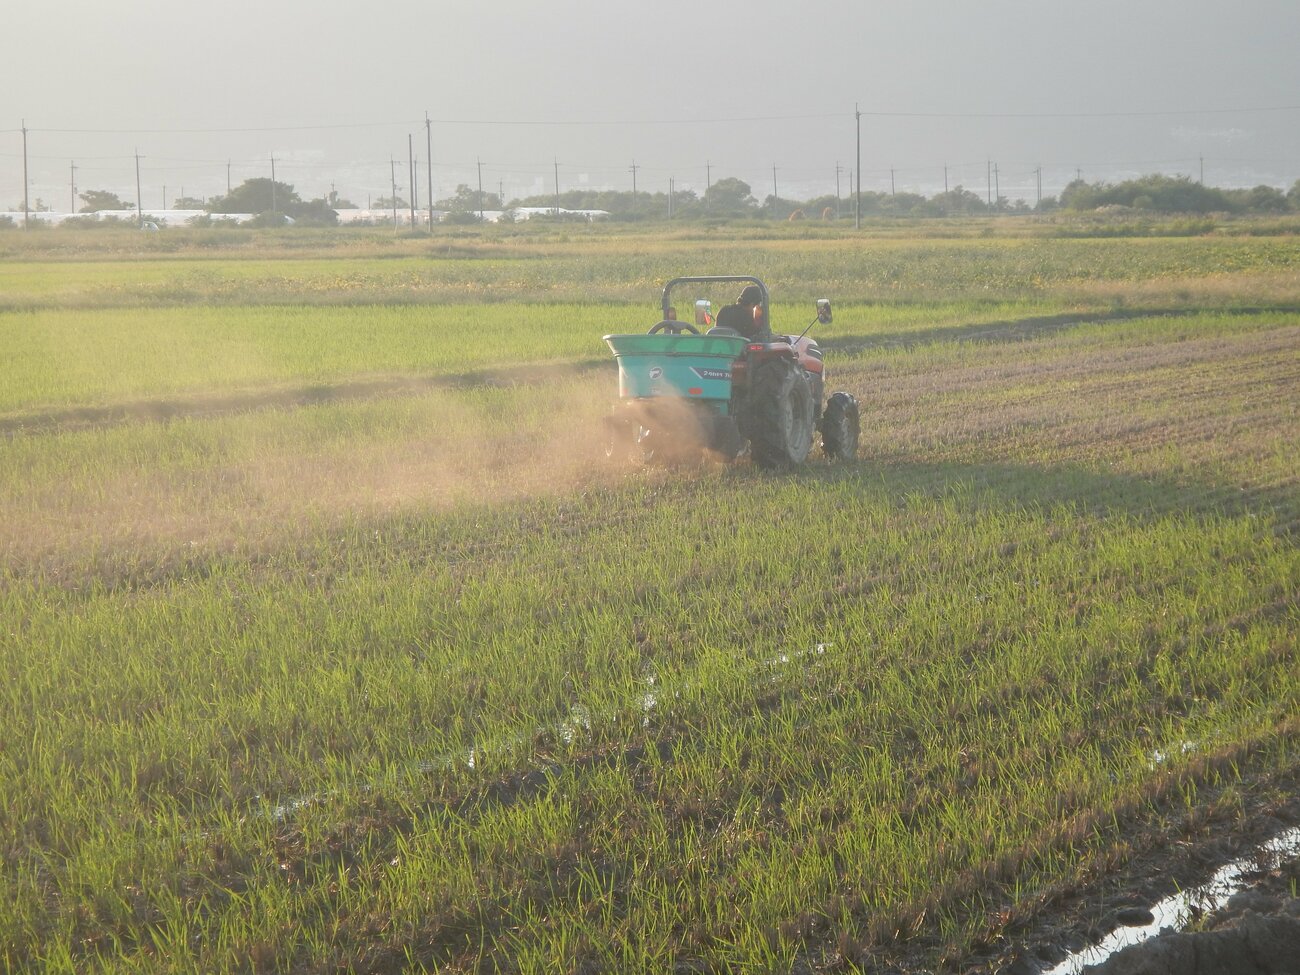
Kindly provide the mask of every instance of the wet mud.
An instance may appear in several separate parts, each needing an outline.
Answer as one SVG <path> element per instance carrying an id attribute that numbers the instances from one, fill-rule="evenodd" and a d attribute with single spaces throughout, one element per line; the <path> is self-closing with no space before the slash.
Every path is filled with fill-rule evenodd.
<path id="1" fill-rule="evenodd" d="M 1084 975 L 1295 975 L 1300 972 L 1300 899 L 1275 897 L 1256 892 L 1236 896 L 1228 907 L 1210 918 L 1203 930 L 1188 932 L 1171 932 L 1124 949 L 1102 964 L 1083 968 Z"/>
<path id="2" fill-rule="evenodd" d="M 1229 823 L 1203 819 L 1190 829 L 1171 823 L 1129 835 L 1136 854 L 1128 865 L 1078 889 L 1047 892 L 1036 911 L 1004 929 L 994 951 L 982 958 L 967 958 L 965 972 L 996 975 L 1300 975 L 1300 797 L 1294 775 L 1286 774 L 1259 787 L 1274 797 L 1255 804 L 1245 817 Z"/>
<path id="3" fill-rule="evenodd" d="M 1300 971 L 1300 899 L 1295 897 L 1295 883 L 1300 874 L 1300 829 L 1292 829 L 1263 844 L 1246 857 L 1221 867 L 1206 884 L 1168 896 L 1149 910 L 1135 909 L 1118 912 L 1115 919 L 1121 925 L 1097 946 L 1084 950 L 1053 969 L 1049 975 L 1183 975 L 1209 975 L 1213 973 L 1257 975 Z"/>

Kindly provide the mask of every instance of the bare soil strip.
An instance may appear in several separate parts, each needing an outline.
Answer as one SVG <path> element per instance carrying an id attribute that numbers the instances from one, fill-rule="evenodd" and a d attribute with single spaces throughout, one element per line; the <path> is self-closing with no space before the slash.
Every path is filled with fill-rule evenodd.
<path id="1" fill-rule="evenodd" d="M 445 375 L 416 375 L 388 376 L 296 386 L 239 390 L 166 399 L 149 399 L 0 415 L 0 436 L 12 437 L 111 427 L 131 423 L 161 423 L 184 418 L 199 418 L 262 410 L 288 409 L 393 396 L 416 395 L 436 389 L 465 389 L 487 386 L 535 385 L 552 381 L 560 376 L 614 368 L 606 359 L 575 362 L 530 364 Z M 823 339 L 822 345 L 834 352 L 852 354 L 874 349 L 905 348 L 936 342 L 1007 343 L 1039 338 L 1087 324 L 1119 323 L 1143 318 L 1200 315 L 1204 309 L 1135 309 L 1096 313 L 1076 313 L 952 326 L 917 332 Z M 1232 308 L 1233 315 L 1300 314 L 1300 307 Z"/>
<path id="2" fill-rule="evenodd" d="M 188 418 L 202 418 L 263 410 L 287 409 L 393 396 L 416 395 L 439 389 L 468 389 L 473 387 L 528 385 L 553 381 L 556 377 L 608 367 L 602 360 L 574 363 L 530 365 L 436 376 L 399 376 L 281 388 L 245 390 L 173 399 L 150 399 L 98 406 L 83 406 L 42 412 L 0 416 L 0 434 L 9 437 L 102 428 L 134 423 L 163 422 Z"/>
<path id="3" fill-rule="evenodd" d="M 853 353 L 882 348 L 908 348 L 939 342 L 979 343 L 1018 342 L 1047 336 L 1088 324 L 1111 324 L 1148 318 L 1175 317 L 1189 317 L 1215 311 L 1207 308 L 1136 308 L 1090 313 L 1075 312 L 971 324 L 954 325 L 919 331 L 910 331 L 852 338 L 822 340 L 823 345 L 838 352 Z M 1300 313 L 1300 306 L 1284 306 L 1234 307 L 1222 309 L 1224 313 L 1245 316 Z"/>
<path id="4" fill-rule="evenodd" d="M 192 395 L 173 399 L 143 399 L 127 402 L 0 415 L 0 435 L 7 437 L 104 428 L 137 422 L 160 422 L 270 409 L 288 409 L 387 396 L 416 395 L 437 389 L 472 389 L 477 386 L 514 386 L 550 382 L 560 375 L 613 369 L 607 360 L 588 360 L 575 363 L 545 363 L 493 369 L 476 369 L 447 376 L 389 376 L 337 382 Z M 903 348 L 934 342 L 1020 342 L 1084 325 L 1129 321 L 1139 318 L 1200 315 L 1204 309 L 1160 308 L 1022 318 L 895 334 L 873 335 L 865 338 L 823 339 L 827 349 L 848 354 L 879 348 Z M 1273 315 L 1300 312 L 1298 307 L 1233 308 L 1234 315 Z"/>

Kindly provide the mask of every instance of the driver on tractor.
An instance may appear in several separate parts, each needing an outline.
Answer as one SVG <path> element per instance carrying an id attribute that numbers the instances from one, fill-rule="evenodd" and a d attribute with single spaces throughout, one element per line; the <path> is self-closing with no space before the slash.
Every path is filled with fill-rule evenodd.
<path id="1" fill-rule="evenodd" d="M 717 314 L 716 327 L 730 329 L 752 341 L 767 341 L 770 337 L 769 325 L 763 320 L 762 309 L 762 290 L 756 285 L 745 286 L 735 304 L 723 306 Z"/>

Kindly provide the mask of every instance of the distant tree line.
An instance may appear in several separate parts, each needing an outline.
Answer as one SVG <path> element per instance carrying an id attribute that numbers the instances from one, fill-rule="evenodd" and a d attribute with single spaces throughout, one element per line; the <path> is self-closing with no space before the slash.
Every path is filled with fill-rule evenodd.
<path id="1" fill-rule="evenodd" d="M 303 201 L 292 185 L 261 177 L 247 180 L 225 196 L 212 199 L 204 207 L 211 214 L 254 214 L 253 226 L 284 224 L 287 216 L 292 222 L 315 226 L 326 226 L 338 224 L 336 208 L 352 205 L 331 194 L 332 199 L 324 197 Z"/>
<path id="2" fill-rule="evenodd" d="M 1004 213 L 1126 211 L 1169 214 L 1281 214 L 1300 211 L 1300 179 L 1287 192 L 1263 184 L 1250 189 L 1224 189 L 1202 185 L 1184 176 L 1150 175 L 1117 183 L 1072 181 L 1058 197 L 1047 197 L 1034 205 L 1001 197 L 992 202 L 960 186 L 929 197 L 917 193 L 864 191 L 859 197 L 863 217 L 945 217 Z M 480 211 L 509 211 L 514 208 L 606 211 L 614 221 L 665 220 L 697 221 L 713 219 L 820 220 L 853 218 L 856 201 L 854 196 L 826 194 L 806 201 L 769 195 L 760 202 L 746 182 L 729 176 L 712 183 L 703 195 L 692 191 L 571 190 L 504 201 L 499 195 L 460 184 L 452 195 L 434 202 L 435 209 L 446 212 L 446 221 L 457 223 L 476 222 Z M 234 213 L 255 215 L 251 226 L 279 225 L 290 222 L 314 226 L 337 225 L 337 210 L 356 206 L 335 194 L 304 201 L 291 184 L 254 177 L 225 195 L 205 200 L 184 196 L 175 201 L 175 209 L 204 209 L 213 217 Z M 133 210 L 135 205 L 104 189 L 81 192 L 81 213 Z M 375 210 L 407 209 L 410 203 L 399 197 L 381 197 L 372 203 Z M 542 215 L 540 219 L 574 219 L 570 214 Z M 49 209 L 41 201 L 36 209 Z"/>
<path id="3" fill-rule="evenodd" d="M 622 190 L 569 190 L 559 194 L 558 207 L 569 210 L 606 210 L 615 219 L 639 220 L 672 218 L 686 221 L 715 218 L 732 219 L 742 218 L 775 220 L 848 218 L 854 214 L 855 198 L 828 194 L 805 200 L 769 195 L 761 201 L 756 198 L 750 185 L 734 176 L 713 182 L 702 195 L 692 190 L 641 192 Z M 975 194 L 960 187 L 929 198 L 913 193 L 887 193 L 868 191 L 860 195 L 863 216 L 944 216 L 992 212 L 997 210 Z M 551 208 L 557 205 L 556 194 L 541 194 L 513 201 L 512 206 Z M 1011 209 L 1004 200 L 1003 209 Z"/>
<path id="4" fill-rule="evenodd" d="M 1222 189 L 1204 186 L 1186 177 L 1152 175 L 1115 184 L 1074 181 L 1058 197 L 1048 197 L 1035 204 L 1001 197 L 993 202 L 961 186 L 927 197 L 918 193 L 864 191 L 859 198 L 863 217 L 943 217 L 1008 213 L 1049 212 L 1064 209 L 1076 212 L 1121 209 L 1173 214 L 1276 214 L 1300 211 L 1300 179 L 1286 192 L 1264 184 L 1248 190 Z M 770 195 L 760 202 L 748 184 L 736 178 L 723 178 L 712 184 L 703 195 L 685 189 L 672 194 L 662 191 L 634 193 L 628 190 L 570 190 L 555 194 L 541 194 L 512 201 L 507 206 L 572 210 L 606 210 L 615 220 L 664 219 L 669 215 L 685 221 L 711 218 L 794 219 L 852 218 L 857 204 L 855 197 L 826 194 L 806 201 Z M 438 209 L 471 214 L 480 208 L 477 193 L 462 184 L 454 196 L 438 202 Z M 500 210 L 503 204 L 495 194 L 485 194 L 481 209 Z"/>
<path id="5" fill-rule="evenodd" d="M 1062 192 L 1060 205 L 1075 211 L 1092 211 L 1109 207 L 1119 207 L 1166 213 L 1242 213 L 1275 214 L 1300 211 L 1300 179 L 1286 192 L 1263 184 L 1250 189 L 1222 189 L 1203 185 L 1186 177 L 1150 175 L 1114 184 L 1104 183 L 1090 184 L 1078 179 L 1071 183 Z"/>

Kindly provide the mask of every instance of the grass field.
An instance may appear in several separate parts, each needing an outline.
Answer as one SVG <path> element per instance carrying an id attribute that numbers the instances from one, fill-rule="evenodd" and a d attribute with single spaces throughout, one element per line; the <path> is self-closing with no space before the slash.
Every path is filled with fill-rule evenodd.
<path id="1" fill-rule="evenodd" d="M 1078 240 L 994 236 L 923 241 L 894 229 L 889 237 L 808 236 L 478 235 L 403 241 L 354 234 L 336 252 L 284 253 L 283 237 L 247 235 L 249 254 L 169 231 L 166 253 L 141 253 L 135 236 L 49 232 L 33 246 L 4 237 L 0 286 L 0 823 L 0 971 L 843 971 L 895 963 L 962 972 L 993 962 L 1008 930 L 1139 854 L 1152 826 L 1175 842 L 1232 830 L 1256 807 L 1294 795 L 1300 769 L 1300 243 L 1286 235 Z M 836 299 L 835 323 L 819 332 L 834 382 L 863 401 L 860 460 L 767 476 L 747 466 L 627 471 L 600 462 L 594 432 L 616 386 L 600 335 L 653 324 L 661 282 L 679 272 L 759 272 L 774 290 L 776 323 L 802 330 L 816 296 Z"/>

